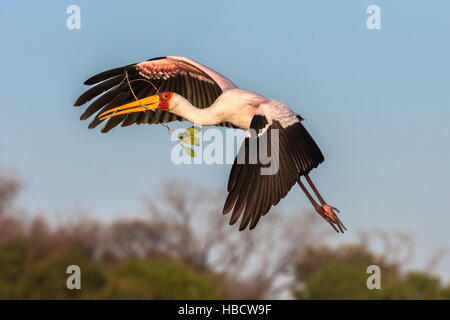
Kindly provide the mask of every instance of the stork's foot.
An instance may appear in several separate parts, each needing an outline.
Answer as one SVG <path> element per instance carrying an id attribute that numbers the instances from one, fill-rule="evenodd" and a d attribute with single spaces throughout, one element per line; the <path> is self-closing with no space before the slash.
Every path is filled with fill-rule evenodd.
<path id="1" fill-rule="evenodd" d="M 323 206 L 316 205 L 315 208 L 316 211 L 332 226 L 335 231 L 339 233 L 339 232 L 344 233 L 344 230 L 348 230 L 346 228 L 336 215 L 336 212 L 339 213 L 339 211 L 337 208 L 330 206 L 326 204 L 321 205 Z M 337 226 L 338 228 L 335 227 Z"/>

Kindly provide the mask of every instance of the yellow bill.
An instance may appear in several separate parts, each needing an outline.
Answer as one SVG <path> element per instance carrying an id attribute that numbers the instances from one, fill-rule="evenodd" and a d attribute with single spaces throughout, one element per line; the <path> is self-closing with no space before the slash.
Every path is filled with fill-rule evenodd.
<path id="1" fill-rule="evenodd" d="M 125 104 L 108 110 L 104 112 L 99 115 L 99 119 L 102 120 L 119 115 L 124 114 L 136 112 L 145 111 L 152 109 L 157 109 L 159 102 L 160 104 L 160 99 L 159 95 L 154 95 L 142 99 Z"/>

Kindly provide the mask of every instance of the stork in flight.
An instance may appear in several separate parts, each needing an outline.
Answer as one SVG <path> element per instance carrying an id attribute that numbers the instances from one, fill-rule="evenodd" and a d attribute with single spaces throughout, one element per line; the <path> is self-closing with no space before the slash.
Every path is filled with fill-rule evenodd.
<path id="1" fill-rule="evenodd" d="M 340 211 L 326 203 L 307 174 L 325 160 L 322 152 L 302 124 L 302 118 L 283 103 L 247 90 L 239 89 L 233 82 L 209 68 L 189 58 L 173 56 L 155 58 L 102 72 L 85 81 L 84 85 L 95 85 L 85 92 L 73 104 L 78 107 L 98 96 L 85 110 L 80 119 L 84 120 L 96 113 L 88 128 L 94 128 L 107 119 L 101 131 L 104 134 L 119 124 L 123 127 L 135 124 L 162 124 L 177 120 L 215 126 L 232 127 L 248 130 L 253 129 L 258 135 L 248 135 L 239 150 L 248 156 L 251 139 L 261 140 L 264 134 L 270 146 L 271 130 L 278 130 L 279 140 L 278 146 L 279 164 L 277 173 L 270 175 L 260 175 L 260 169 L 265 165 L 257 158 L 255 163 L 240 163 L 235 159 L 230 174 L 227 187 L 228 195 L 223 210 L 223 215 L 231 211 L 230 225 L 234 224 L 242 216 L 239 230 L 243 230 L 250 224 L 249 228 L 253 229 L 264 215 L 286 195 L 295 183 L 299 185 L 317 212 L 339 233 L 346 229 L 335 213 Z M 301 180 L 303 175 L 321 204 L 316 202 Z"/>

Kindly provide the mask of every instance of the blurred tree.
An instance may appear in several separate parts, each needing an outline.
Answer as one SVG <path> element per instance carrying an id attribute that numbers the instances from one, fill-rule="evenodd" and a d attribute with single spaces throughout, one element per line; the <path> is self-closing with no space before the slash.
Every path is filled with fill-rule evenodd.
<path id="1" fill-rule="evenodd" d="M 298 290 L 296 293 L 296 297 L 300 299 L 369 299 L 371 291 L 368 290 L 366 286 L 366 280 L 367 276 L 362 270 L 349 265 L 331 263 L 331 264 L 324 266 L 317 271 L 313 273 L 307 281 L 304 290 Z"/>
<path id="2" fill-rule="evenodd" d="M 12 207 L 16 198 L 19 193 L 21 189 L 22 185 L 21 181 L 13 174 L 5 170 L 0 168 L 0 216 L 6 214 Z"/>
<path id="3" fill-rule="evenodd" d="M 382 281 L 384 283 L 395 277 L 398 272 L 398 265 L 387 263 L 384 258 L 376 256 L 365 247 L 361 245 L 347 245 L 336 248 L 326 247 L 311 247 L 307 249 L 296 264 L 296 278 L 298 283 L 302 284 L 301 288 L 295 290 L 294 294 L 297 299 L 365 299 L 378 298 L 379 294 L 378 290 L 367 290 L 366 281 L 369 275 L 366 272 L 367 267 L 374 264 L 379 266 L 382 271 Z"/>
<path id="4" fill-rule="evenodd" d="M 67 245 L 59 248 L 47 258 L 32 265 L 28 270 L 21 284 L 21 297 L 27 299 L 63 299 L 96 298 L 105 284 L 105 279 L 101 271 L 98 267 L 78 246 L 72 245 Z M 81 290 L 75 289 L 69 290 L 66 285 L 67 278 L 71 275 L 66 273 L 68 265 L 78 265 L 81 270 Z"/>
<path id="5" fill-rule="evenodd" d="M 440 278 L 424 272 L 412 271 L 408 272 L 401 278 L 396 281 L 389 283 L 383 291 L 382 289 L 382 299 L 410 299 L 420 300 L 427 299 L 425 300 L 434 299 L 448 299 L 448 288 L 443 287 Z"/>
<path id="6" fill-rule="evenodd" d="M 108 299 L 219 299 L 224 297 L 221 291 L 218 279 L 214 275 L 199 272 L 183 263 L 167 257 L 154 257 L 156 258 L 143 260 L 131 259 L 123 261 L 111 267 L 107 274 L 108 281 L 108 285 L 102 297 Z"/>
<path id="7" fill-rule="evenodd" d="M 363 245 L 348 245 L 335 248 L 325 247 L 310 247 L 296 264 L 296 287 L 293 295 L 298 299 L 448 299 L 450 288 L 443 286 L 439 278 L 423 272 L 408 272 L 402 276 L 400 269 L 400 263 L 394 261 L 388 262 L 384 255 L 376 255 Z M 381 289 L 369 290 L 365 284 L 369 276 L 366 272 L 367 267 L 373 264 L 378 265 L 381 270 Z"/>
<path id="8" fill-rule="evenodd" d="M 217 203 L 223 201 L 216 191 L 181 181 L 172 181 L 161 189 L 161 194 L 148 201 L 149 218 L 115 220 L 109 223 L 95 222 L 85 216 L 76 221 L 66 221 L 57 225 L 49 223 L 45 216 L 24 220 L 14 206 L 21 184 L 14 175 L 0 171 L 0 299 L 87 299 L 91 298 L 134 299 L 213 299 L 217 298 L 256 299 L 275 297 L 285 293 L 295 282 L 294 297 L 301 299 L 450 299 L 450 286 L 444 286 L 439 278 L 432 275 L 431 270 L 442 259 L 444 251 L 437 252 L 425 272 L 403 272 L 401 268 L 411 256 L 413 250 L 406 235 L 397 236 L 397 242 L 391 241 L 392 232 L 382 231 L 377 234 L 385 253 L 375 255 L 368 247 L 374 230 L 362 234 L 359 244 L 336 247 L 324 246 L 326 236 L 334 233 L 330 230 L 322 231 L 320 222 L 313 212 L 294 216 L 274 210 L 264 218 L 265 222 L 250 232 L 237 232 L 227 224 L 227 218 L 218 212 Z M 382 290 L 368 290 L 366 268 L 373 264 L 380 266 L 382 273 Z M 80 266 L 82 274 L 82 290 L 68 290 L 66 268 L 73 264 Z M 292 282 L 292 272 L 296 276 Z"/>
<path id="9" fill-rule="evenodd" d="M 18 213 L 14 209 L 14 205 L 22 187 L 22 182 L 12 173 L 0 168 L 0 241 L 7 241 L 25 236 L 24 224 L 15 218 L 13 214 Z"/>
<path id="10" fill-rule="evenodd" d="M 127 258 L 143 259 L 159 254 L 163 254 L 184 262 L 200 271 L 222 274 L 227 297 L 238 299 L 258 299 L 270 297 L 286 289 L 287 281 L 278 281 L 286 275 L 294 258 L 307 244 L 318 241 L 315 237 L 315 216 L 310 214 L 300 215 L 299 219 L 274 211 L 264 218 L 266 223 L 250 232 L 238 232 L 227 224 L 227 218 L 220 213 L 217 207 L 220 192 L 190 183 L 179 181 L 171 181 L 161 188 L 160 193 L 148 200 L 149 219 L 122 219 L 114 221 L 110 226 L 103 228 L 103 235 L 98 242 L 97 258 L 104 267 Z M 278 222 L 273 224 L 269 222 L 274 219 Z M 271 251 L 270 255 L 264 254 Z M 303 228 L 297 228 L 301 224 Z M 237 285 L 240 289 L 236 290 Z"/>
<path id="11" fill-rule="evenodd" d="M 150 223 L 153 227 L 147 226 L 147 232 L 134 233 L 142 243 L 143 234 L 147 234 L 147 244 L 153 244 L 147 250 L 160 250 L 189 263 L 200 270 L 212 270 L 217 273 L 223 274 L 226 279 L 225 285 L 228 289 L 227 296 L 236 299 L 258 299 L 269 298 L 286 290 L 286 279 L 293 260 L 308 244 L 322 241 L 326 236 L 317 237 L 316 214 L 308 212 L 294 215 L 278 212 L 274 207 L 255 230 L 239 232 L 228 224 L 229 217 L 222 215 L 216 204 L 223 203 L 223 192 L 197 185 L 191 182 L 170 181 L 161 189 L 161 194 L 148 200 L 148 209 L 150 216 Z M 158 232 L 148 232 L 152 229 Z"/>
<path id="12" fill-rule="evenodd" d="M 15 240 L 11 240 L 0 244 L 0 299 L 16 299 L 20 298 L 19 287 L 23 277 L 26 272 L 29 261 L 28 244 L 26 240 L 22 239 L 17 239 Z"/>

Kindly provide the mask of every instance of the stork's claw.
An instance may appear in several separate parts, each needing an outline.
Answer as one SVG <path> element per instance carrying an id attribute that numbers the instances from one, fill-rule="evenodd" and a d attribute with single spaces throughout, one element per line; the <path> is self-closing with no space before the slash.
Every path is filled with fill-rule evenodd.
<path id="1" fill-rule="evenodd" d="M 326 204 L 321 205 L 323 206 L 315 206 L 316 211 L 333 227 L 336 232 L 339 232 L 344 233 L 344 230 L 348 230 L 346 228 L 336 215 L 336 211 L 338 213 L 340 212 L 337 208 L 330 206 Z M 335 227 L 338 226 L 339 230 Z"/>

